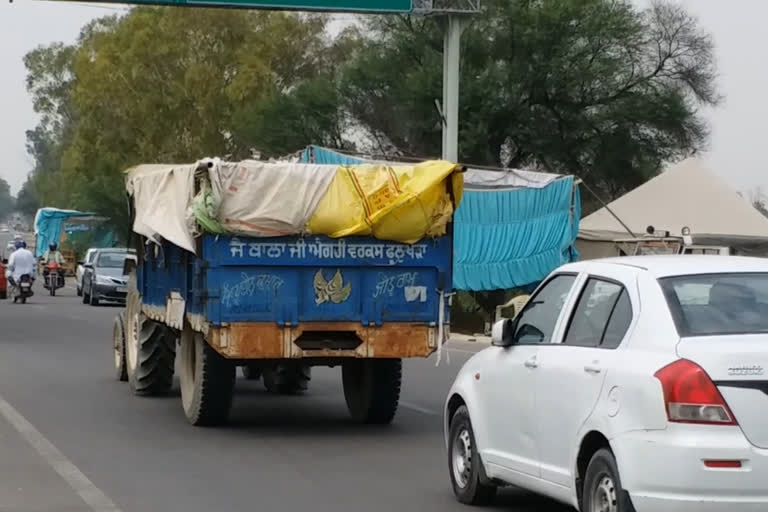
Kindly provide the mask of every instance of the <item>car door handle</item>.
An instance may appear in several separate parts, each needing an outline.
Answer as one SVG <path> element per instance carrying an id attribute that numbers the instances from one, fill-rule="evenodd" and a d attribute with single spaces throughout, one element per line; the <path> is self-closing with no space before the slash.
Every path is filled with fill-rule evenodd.
<path id="1" fill-rule="evenodd" d="M 525 367 L 531 369 L 533 369 L 538 368 L 538 364 L 535 356 L 524 362 Z"/>
<path id="2" fill-rule="evenodd" d="M 584 371 L 591 374 L 599 374 L 602 372 L 602 368 L 594 364 L 590 365 L 585 365 L 584 367 Z"/>

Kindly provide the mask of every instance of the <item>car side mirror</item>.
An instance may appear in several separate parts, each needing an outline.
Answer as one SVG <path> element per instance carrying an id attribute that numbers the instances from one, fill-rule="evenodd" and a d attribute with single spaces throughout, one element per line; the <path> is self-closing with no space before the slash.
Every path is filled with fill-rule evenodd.
<path id="1" fill-rule="evenodd" d="M 515 341 L 514 337 L 515 331 L 516 321 L 511 319 L 502 319 L 494 324 L 492 328 L 492 346 L 507 347 L 514 345 Z"/>

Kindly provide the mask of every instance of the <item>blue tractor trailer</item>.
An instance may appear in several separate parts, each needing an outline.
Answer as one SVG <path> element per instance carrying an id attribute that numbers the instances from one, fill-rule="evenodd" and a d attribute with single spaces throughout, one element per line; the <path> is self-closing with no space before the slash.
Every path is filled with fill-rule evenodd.
<path id="1" fill-rule="evenodd" d="M 452 215 L 461 197 L 461 168 L 446 162 L 429 162 L 411 167 L 359 166 L 344 167 L 207 160 L 184 166 L 141 166 L 126 173 L 136 255 L 132 268 L 125 311 L 115 320 L 115 364 L 118 377 L 128 381 L 134 395 L 147 396 L 167 394 L 178 370 L 184 414 L 192 425 L 219 425 L 228 420 L 239 367 L 244 379 L 261 380 L 268 391 L 279 394 L 299 394 L 309 389 L 312 366 L 340 367 L 347 408 L 354 419 L 362 423 L 387 424 L 396 416 L 402 379 L 402 359 L 427 357 L 440 350 L 449 333 L 453 251 Z"/>

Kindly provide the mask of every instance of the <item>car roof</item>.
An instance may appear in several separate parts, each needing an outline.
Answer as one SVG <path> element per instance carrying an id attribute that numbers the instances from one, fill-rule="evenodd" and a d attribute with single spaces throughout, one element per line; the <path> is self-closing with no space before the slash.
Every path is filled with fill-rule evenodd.
<path id="1" fill-rule="evenodd" d="M 734 256 L 710 255 L 646 255 L 644 256 L 630 256 L 590 260 L 564 265 L 560 270 L 567 271 L 576 271 L 580 272 L 593 270 L 602 265 L 611 265 L 634 268 L 639 270 L 645 271 L 658 278 L 677 276 L 725 273 L 755 273 L 768 272 L 768 258 L 761 258 Z"/>

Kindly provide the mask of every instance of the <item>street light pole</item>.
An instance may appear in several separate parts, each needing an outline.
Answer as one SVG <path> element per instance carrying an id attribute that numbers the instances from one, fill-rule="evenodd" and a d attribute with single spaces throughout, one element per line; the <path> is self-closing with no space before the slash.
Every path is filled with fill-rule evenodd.
<path id="1" fill-rule="evenodd" d="M 456 14 L 448 14 L 444 27 L 443 76 L 443 97 L 442 108 L 444 117 L 443 130 L 442 156 L 445 161 L 458 162 L 459 116 L 460 71 L 461 51 L 461 36 L 468 23 L 467 17 Z"/>

